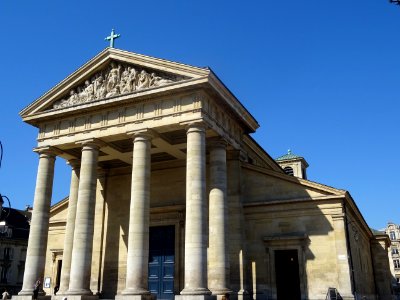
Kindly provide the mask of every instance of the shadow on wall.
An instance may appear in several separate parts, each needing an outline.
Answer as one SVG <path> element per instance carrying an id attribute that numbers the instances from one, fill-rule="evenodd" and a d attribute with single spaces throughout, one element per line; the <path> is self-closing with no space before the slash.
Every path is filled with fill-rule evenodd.
<path id="1" fill-rule="evenodd" d="M 111 185 L 114 186 L 112 190 L 108 188 L 107 191 L 106 201 L 108 216 L 106 217 L 107 221 L 107 226 L 104 239 L 105 239 L 104 260 L 103 280 L 102 281 L 101 298 L 109 299 L 114 298 L 118 291 L 119 277 L 126 274 L 126 268 L 122 269 L 119 261 L 126 261 L 126 258 L 121 251 L 121 240 L 124 244 L 123 250 L 128 248 L 127 241 L 129 222 L 129 218 L 126 218 L 126 214 L 129 213 L 129 199 L 130 191 L 126 187 L 130 186 L 124 182 L 130 180 L 130 176 L 116 177 L 111 177 L 108 178 L 107 187 Z M 126 284 L 124 280 L 122 284 Z"/>
<path id="2" fill-rule="evenodd" d="M 250 166 L 244 170 L 242 191 L 246 230 L 247 259 L 255 263 L 256 271 L 247 263 L 246 276 L 248 280 L 248 290 L 253 292 L 253 299 L 276 299 L 280 293 L 280 299 L 286 299 L 284 295 L 298 299 L 296 295 L 288 296 L 284 293 L 289 289 L 298 289 L 302 299 L 320 297 L 327 294 L 329 287 L 337 288 L 339 293 L 351 294 L 351 276 L 348 269 L 350 264 L 346 234 L 346 221 L 343 206 L 343 199 L 336 197 L 334 189 L 311 183 L 307 186 L 302 181 L 290 176 L 285 180 L 284 176 L 274 176 L 266 171 L 260 170 Z M 297 259 L 292 275 L 284 258 Z M 339 290 L 341 285 L 346 287 L 344 291 Z M 282 267 L 287 269 L 280 273 Z"/>

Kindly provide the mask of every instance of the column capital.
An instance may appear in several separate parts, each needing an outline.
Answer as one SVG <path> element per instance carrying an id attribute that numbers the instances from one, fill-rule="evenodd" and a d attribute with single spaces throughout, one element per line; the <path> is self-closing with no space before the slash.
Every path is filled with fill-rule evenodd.
<path id="1" fill-rule="evenodd" d="M 208 139 L 207 140 L 207 145 L 211 148 L 221 148 L 226 149 L 226 148 L 228 144 L 226 140 L 224 138 L 220 137 L 213 137 Z"/>
<path id="2" fill-rule="evenodd" d="M 45 156 L 49 157 L 53 157 L 53 158 L 58 155 L 62 153 L 62 151 L 57 148 L 49 146 L 45 146 L 41 147 L 37 147 L 32 150 L 37 153 L 38 153 L 40 157 L 45 157 Z"/>
<path id="3" fill-rule="evenodd" d="M 205 132 L 208 126 L 207 125 L 204 121 L 191 121 L 193 122 L 182 123 L 180 124 L 185 125 L 185 127 L 187 134 L 193 132 Z"/>
<path id="4" fill-rule="evenodd" d="M 145 128 L 145 129 L 134 130 L 132 131 L 128 131 L 126 134 L 131 137 L 134 141 L 137 139 L 141 139 L 150 140 L 154 138 L 159 136 L 157 132 L 154 130 L 149 128 Z"/>
<path id="5" fill-rule="evenodd" d="M 81 140 L 76 142 L 75 144 L 80 145 L 83 147 L 88 146 L 88 147 L 100 149 L 102 147 L 104 147 L 108 145 L 103 141 L 99 139 L 95 138 L 88 138 L 90 139 Z"/>
<path id="6" fill-rule="evenodd" d="M 80 167 L 81 163 L 80 159 L 71 159 L 67 161 L 67 165 L 70 165 L 73 170 L 81 168 Z"/>

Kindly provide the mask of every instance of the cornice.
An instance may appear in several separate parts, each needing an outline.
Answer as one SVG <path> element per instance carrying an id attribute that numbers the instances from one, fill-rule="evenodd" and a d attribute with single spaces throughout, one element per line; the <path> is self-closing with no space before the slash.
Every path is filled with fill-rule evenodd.
<path id="1" fill-rule="evenodd" d="M 236 114 L 240 116 L 242 121 L 248 128 L 248 133 L 254 132 L 259 128 L 259 124 L 256 120 L 244 106 L 235 96 L 216 75 L 211 69 L 208 77 L 210 86 L 215 90 L 222 99 L 224 99 L 229 106 Z"/>
<path id="2" fill-rule="evenodd" d="M 51 206 L 50 210 L 50 214 L 51 213 L 68 204 L 69 198 L 69 196 L 68 196 L 64 198 L 58 202 Z"/>
<path id="3" fill-rule="evenodd" d="M 255 153 L 264 160 L 264 162 L 268 164 L 272 169 L 283 174 L 284 172 L 277 162 L 269 156 L 269 154 L 261 147 L 259 145 L 252 137 L 248 135 L 244 135 L 243 138 L 243 142 Z"/>
<path id="4" fill-rule="evenodd" d="M 335 201 L 335 204 L 339 203 L 343 200 L 343 196 L 337 195 L 326 195 L 328 196 L 307 197 L 299 198 L 295 198 L 283 200 L 262 201 L 258 202 L 251 202 L 245 203 L 244 202 L 243 207 L 249 207 L 247 208 L 262 206 L 271 206 L 288 204 L 299 203 L 316 202 L 314 201 L 320 202 Z"/>
<path id="5" fill-rule="evenodd" d="M 346 204 L 349 204 L 349 206 L 351 209 L 355 218 L 360 222 L 364 230 L 368 235 L 371 238 L 373 235 L 373 233 L 371 229 L 368 225 L 366 221 L 360 211 L 357 205 L 352 197 L 348 191 L 346 191 L 345 196 Z M 346 213 L 347 215 L 347 210 Z"/>
<path id="6" fill-rule="evenodd" d="M 281 172 L 278 172 L 249 164 L 250 163 L 242 163 L 242 167 L 249 169 L 262 173 L 281 179 L 290 182 L 310 188 L 319 191 L 330 194 L 339 196 L 344 197 L 347 192 L 348 191 L 333 188 L 325 185 L 304 179 L 299 178 L 292 176 L 287 175 Z"/>
<path id="7" fill-rule="evenodd" d="M 181 63 L 164 59 L 154 57 L 136 53 L 114 48 L 105 48 L 109 51 L 110 57 L 117 60 L 121 58 L 125 58 L 127 63 L 128 62 L 134 63 L 153 68 L 156 66 L 160 67 L 157 69 L 168 72 L 168 70 L 172 69 L 175 71 L 179 72 L 183 75 L 190 76 L 190 75 L 198 77 L 199 76 L 206 76 L 210 73 L 209 69 Z"/>

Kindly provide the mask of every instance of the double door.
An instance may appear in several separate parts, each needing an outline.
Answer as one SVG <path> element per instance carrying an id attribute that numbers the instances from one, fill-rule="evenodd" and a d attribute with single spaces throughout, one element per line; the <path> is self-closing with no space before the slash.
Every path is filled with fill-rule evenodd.
<path id="1" fill-rule="evenodd" d="M 149 291 L 157 296 L 157 300 L 172 299 L 174 298 L 174 287 L 175 253 L 175 226 L 159 226 L 157 227 L 150 227 L 149 244 L 149 259 L 148 272 L 149 276 L 148 281 L 149 287 Z"/>

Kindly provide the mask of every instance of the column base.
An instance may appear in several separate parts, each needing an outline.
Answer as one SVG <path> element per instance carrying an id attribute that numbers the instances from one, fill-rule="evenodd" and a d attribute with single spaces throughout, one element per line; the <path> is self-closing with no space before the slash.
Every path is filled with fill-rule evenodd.
<path id="1" fill-rule="evenodd" d="M 213 292 L 211 296 L 210 296 L 212 300 L 230 300 L 230 293 L 233 292 L 228 290 L 228 292 L 222 293 L 214 293 L 214 290 Z"/>
<path id="2" fill-rule="evenodd" d="M 13 294 L 12 299 L 19 300 L 32 300 L 33 298 L 33 294 L 31 295 L 14 295 Z M 36 298 L 39 300 L 50 300 L 52 296 L 40 295 Z"/>
<path id="3" fill-rule="evenodd" d="M 119 294 L 115 296 L 115 300 L 156 300 L 156 295 L 152 294 L 146 294 L 132 295 L 124 294 L 126 295 L 120 294 Z"/>
<path id="4" fill-rule="evenodd" d="M 247 290 L 244 290 L 242 289 L 238 291 L 237 295 L 237 299 L 240 300 L 246 300 L 250 299 L 250 296 Z"/>
<path id="5" fill-rule="evenodd" d="M 175 300 L 211 300 L 213 299 L 211 295 L 200 295 L 186 294 L 180 295 L 175 295 Z"/>
<path id="6" fill-rule="evenodd" d="M 98 300 L 99 298 L 99 296 L 95 295 L 77 295 L 66 294 L 62 295 L 53 295 L 51 298 L 51 300 L 65 300 L 63 299 L 72 300 Z M 39 300 L 41 300 L 40 298 Z"/>
<path id="7" fill-rule="evenodd" d="M 229 295 L 232 294 L 232 290 L 231 290 L 227 288 L 210 288 L 212 297 L 213 296 L 217 296 L 217 299 L 220 299 L 220 297 L 225 296 L 227 297 L 225 298 L 229 298 Z"/>

